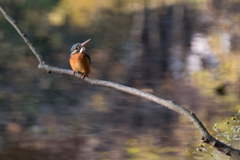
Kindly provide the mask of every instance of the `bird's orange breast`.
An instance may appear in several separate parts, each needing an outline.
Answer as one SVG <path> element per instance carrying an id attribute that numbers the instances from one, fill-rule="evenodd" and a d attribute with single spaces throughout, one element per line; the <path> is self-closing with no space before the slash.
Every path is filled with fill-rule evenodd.
<path id="1" fill-rule="evenodd" d="M 88 75 L 90 72 L 90 66 L 89 61 L 87 57 L 87 56 L 84 55 L 84 53 L 77 53 L 72 55 L 71 56 L 71 57 L 69 61 L 70 61 L 70 64 L 73 71 L 80 72 L 86 75 Z"/>

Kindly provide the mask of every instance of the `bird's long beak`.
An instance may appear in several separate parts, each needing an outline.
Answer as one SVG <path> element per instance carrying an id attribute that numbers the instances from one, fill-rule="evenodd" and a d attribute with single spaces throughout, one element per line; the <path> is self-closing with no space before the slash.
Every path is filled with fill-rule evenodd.
<path id="1" fill-rule="evenodd" d="M 83 47 L 92 39 L 88 39 L 88 40 L 82 43 L 81 46 L 82 47 Z"/>

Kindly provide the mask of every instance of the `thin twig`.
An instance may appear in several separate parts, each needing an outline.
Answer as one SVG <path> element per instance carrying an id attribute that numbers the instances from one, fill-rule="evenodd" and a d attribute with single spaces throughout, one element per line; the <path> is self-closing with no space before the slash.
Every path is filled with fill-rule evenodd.
<path id="1" fill-rule="evenodd" d="M 23 31 L 17 24 L 17 23 L 7 12 L 2 4 L 0 2 L 0 9 L 3 14 L 5 17 L 12 25 L 17 31 L 24 40 L 29 47 L 32 51 L 36 57 L 38 59 L 39 63 L 44 63 L 42 59 L 42 57 L 37 51 L 32 43 L 28 40 L 27 36 Z"/>
<path id="2" fill-rule="evenodd" d="M 202 136 L 202 141 L 214 147 L 220 151 L 233 158 L 236 159 L 240 156 L 240 151 L 229 146 L 217 140 L 209 134 L 205 127 L 202 124 L 195 115 L 195 114 L 186 109 L 185 108 L 175 104 L 171 101 L 162 99 L 158 97 L 142 91 L 116 83 L 112 82 L 95 79 L 87 77 L 85 77 L 84 80 L 89 83 L 93 85 L 102 86 L 111 88 L 124 92 L 138 96 L 149 100 L 159 104 L 179 113 L 183 115 L 189 119 L 189 121 L 193 123 L 194 125 L 198 130 Z M 39 64 L 38 68 L 46 70 L 48 72 L 58 73 L 60 74 L 73 76 L 77 78 L 82 79 L 82 75 L 77 73 L 73 75 L 73 71 L 71 70 L 54 67 L 44 64 L 44 61 L 43 61 L 41 56 L 36 50 L 32 43 L 29 40 L 26 35 L 13 19 L 11 17 L 0 3 L 0 9 L 3 14 L 6 18 L 18 32 L 30 48 L 37 58 L 40 64 Z"/>

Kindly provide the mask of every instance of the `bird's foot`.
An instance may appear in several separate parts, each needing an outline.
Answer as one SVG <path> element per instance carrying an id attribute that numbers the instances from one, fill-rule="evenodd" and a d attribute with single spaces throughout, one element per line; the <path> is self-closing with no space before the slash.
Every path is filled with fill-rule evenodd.
<path id="1" fill-rule="evenodd" d="M 84 73 L 82 76 L 82 79 L 84 79 L 86 75 Z"/>
<path id="2" fill-rule="evenodd" d="M 77 72 L 73 71 L 73 75 L 75 75 L 75 73 Z"/>

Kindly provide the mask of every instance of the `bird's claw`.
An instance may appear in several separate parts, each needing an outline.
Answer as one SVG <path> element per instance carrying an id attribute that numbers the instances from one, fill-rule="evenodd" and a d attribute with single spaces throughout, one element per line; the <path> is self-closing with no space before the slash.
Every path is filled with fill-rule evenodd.
<path id="1" fill-rule="evenodd" d="M 82 79 L 84 79 L 86 75 L 84 74 L 82 74 Z M 75 75 L 76 71 L 73 71 L 73 75 Z"/>
<path id="2" fill-rule="evenodd" d="M 82 79 L 84 79 L 86 75 L 84 73 L 82 76 Z"/>

